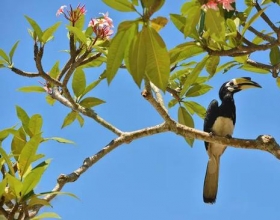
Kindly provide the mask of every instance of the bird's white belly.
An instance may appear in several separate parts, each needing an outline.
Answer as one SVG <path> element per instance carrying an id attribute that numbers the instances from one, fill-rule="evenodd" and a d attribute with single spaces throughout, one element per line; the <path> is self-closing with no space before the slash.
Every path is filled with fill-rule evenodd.
<path id="1" fill-rule="evenodd" d="M 233 122 L 230 118 L 222 117 L 218 117 L 214 123 L 213 127 L 212 128 L 212 132 L 213 130 L 214 134 L 221 136 L 232 135 L 233 133 L 234 127 Z"/>

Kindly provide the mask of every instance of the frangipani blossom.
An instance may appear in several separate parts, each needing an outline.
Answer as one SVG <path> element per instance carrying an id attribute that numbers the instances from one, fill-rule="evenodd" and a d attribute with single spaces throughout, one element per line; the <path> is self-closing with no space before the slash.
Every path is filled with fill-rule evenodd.
<path id="1" fill-rule="evenodd" d="M 57 9 L 56 16 L 62 15 L 60 14 L 64 13 L 64 8 L 68 7 L 65 5 L 61 6 L 58 10 Z"/>
<path id="2" fill-rule="evenodd" d="M 72 22 L 72 23 L 74 27 L 75 22 L 79 20 L 79 19 L 83 14 L 84 16 L 86 12 L 85 5 L 82 6 L 79 4 L 76 9 L 73 10 L 72 6 L 70 4 L 70 10 L 67 10 L 65 13 L 64 10 L 67 6 L 65 5 L 61 6 L 58 10 L 56 14 L 56 16 L 58 16 L 62 14 L 63 14 L 66 19 Z"/>
<path id="3" fill-rule="evenodd" d="M 232 5 L 230 4 L 235 2 L 235 0 L 218 0 L 218 2 L 222 4 L 224 10 L 225 9 L 228 11 L 233 10 L 235 9 L 231 6 Z"/>
<path id="4" fill-rule="evenodd" d="M 113 21 L 109 16 L 108 12 L 106 13 L 99 13 L 103 15 L 103 18 L 99 18 L 91 19 L 88 26 L 91 27 L 92 27 L 94 34 L 95 32 L 96 37 L 103 39 L 107 39 L 113 34 L 113 30 L 110 28 L 113 28 Z"/>
<path id="5" fill-rule="evenodd" d="M 234 8 L 230 5 L 236 1 L 234 0 L 208 0 L 208 2 L 206 4 L 202 5 L 202 7 L 201 8 L 206 11 L 208 9 L 219 10 L 218 5 L 222 5 L 222 8 L 228 11 L 234 10 Z"/>

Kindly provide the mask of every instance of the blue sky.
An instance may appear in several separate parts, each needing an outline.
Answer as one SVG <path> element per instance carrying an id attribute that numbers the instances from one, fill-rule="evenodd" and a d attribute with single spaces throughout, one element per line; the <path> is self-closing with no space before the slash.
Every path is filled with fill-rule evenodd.
<path id="1" fill-rule="evenodd" d="M 62 191 L 73 192 L 80 200 L 65 196 L 56 197 L 52 202 L 53 207 L 43 210 L 56 212 L 64 219 L 70 220 L 79 219 L 96 219 L 100 220 L 115 219 L 129 220 L 156 219 L 166 220 L 197 219 L 278 219 L 280 171 L 279 161 L 270 154 L 256 150 L 248 150 L 228 148 L 221 160 L 218 198 L 215 205 L 204 204 L 202 198 L 203 182 L 208 158 L 202 141 L 196 141 L 193 148 L 189 147 L 182 137 L 170 133 L 166 133 L 138 140 L 118 148 L 97 163 L 75 183 L 67 184 Z M 50 142 L 40 146 L 40 152 L 45 154 L 47 158 L 52 158 L 52 162 L 41 183 L 37 188 L 38 192 L 51 190 L 55 185 L 57 177 L 62 173 L 69 173 L 78 168 L 86 157 L 95 154 L 115 137 L 112 133 L 98 126 L 93 120 L 86 119 L 83 129 L 76 123 L 61 130 L 64 117 L 71 111 L 58 103 L 50 107 L 45 101 L 45 94 L 25 93 L 16 92 L 18 88 L 29 85 L 39 85 L 40 79 L 28 79 L 20 77 L 5 69 L 0 69 L 0 98 L 2 102 L 0 118 L 0 129 L 17 124 L 20 121 L 16 118 L 15 105 L 21 105 L 30 115 L 38 113 L 44 117 L 44 137 L 61 136 L 75 141 L 76 145 L 66 145 Z M 0 15 L 1 23 L 0 48 L 8 51 L 16 41 L 21 40 L 14 58 L 15 66 L 28 71 L 35 71 L 32 41 L 27 32 L 29 25 L 23 16 L 27 15 L 37 21 L 44 29 L 58 21 L 63 22 L 53 41 L 47 45 L 43 63 L 47 71 L 58 59 L 63 65 L 68 55 L 60 51 L 67 48 L 66 25 L 64 18 L 54 16 L 60 5 L 78 5 L 78 1 L 38 1 L 32 0 L 21 2 L 13 0 L 3 2 Z M 192 99 L 207 107 L 212 98 L 218 98 L 218 91 L 222 83 L 232 78 L 249 75 L 255 81 L 262 85 L 262 89 L 247 90 L 236 94 L 237 119 L 234 137 L 245 138 L 255 138 L 261 134 L 270 134 L 280 141 L 279 125 L 280 121 L 280 92 L 271 76 L 247 72 L 237 69 L 232 69 L 226 74 L 219 74 L 208 82 L 213 88 L 209 93 L 199 98 Z M 124 131 L 132 131 L 163 122 L 156 112 L 141 96 L 141 92 L 126 71 L 121 70 L 109 87 L 104 81 L 90 94 L 107 102 L 95 109 L 98 114 Z M 98 13 L 108 11 L 114 21 L 115 29 L 121 21 L 135 18 L 135 14 L 115 12 L 99 0 L 92 1 L 86 0 L 81 4 L 86 4 L 88 22 L 91 17 L 99 16 Z M 170 22 L 160 33 L 169 48 L 186 41 Z M 183 0 L 166 0 L 166 4 L 156 15 L 166 16 L 170 13 L 179 13 Z M 87 70 L 88 83 L 97 78 L 104 68 Z M 274 5 L 268 9 L 268 14 L 274 16 L 274 22 L 279 21 L 275 18 L 277 6 Z M 263 62 L 269 62 L 266 54 L 251 57 Z M 195 116 L 195 128 L 202 129 L 203 121 Z M 177 107 L 170 110 L 171 117 L 176 118 Z M 261 22 L 256 24 L 259 30 L 268 29 Z M 171 97 L 166 93 L 166 100 Z M 8 148 L 8 141 L 3 145 Z"/>

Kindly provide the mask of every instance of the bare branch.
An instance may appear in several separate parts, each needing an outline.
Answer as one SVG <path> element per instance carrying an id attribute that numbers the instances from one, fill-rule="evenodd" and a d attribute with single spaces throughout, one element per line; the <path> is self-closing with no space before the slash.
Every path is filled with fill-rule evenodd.
<path id="1" fill-rule="evenodd" d="M 264 11 L 260 16 L 262 17 L 262 18 L 270 27 L 275 33 L 278 33 L 279 30 L 273 23 L 266 14 Z M 256 8 L 258 12 L 262 10 L 262 9 L 257 1 L 256 0 L 255 7 Z"/>
<path id="2" fill-rule="evenodd" d="M 249 29 L 248 30 L 255 34 L 257 36 L 266 41 L 271 42 L 269 43 L 273 43 L 277 40 L 275 38 L 270 36 L 267 34 L 262 33 L 258 31 L 254 28 L 251 26 L 247 28 Z"/>

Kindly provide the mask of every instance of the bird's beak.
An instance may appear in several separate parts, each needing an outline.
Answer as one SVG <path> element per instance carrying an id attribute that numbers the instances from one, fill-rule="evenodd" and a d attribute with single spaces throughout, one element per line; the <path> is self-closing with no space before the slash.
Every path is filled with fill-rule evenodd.
<path id="1" fill-rule="evenodd" d="M 253 81 L 252 81 L 250 77 L 244 77 L 240 78 L 236 78 L 235 80 L 236 82 L 236 86 L 238 87 L 238 89 L 242 90 L 250 88 L 262 88 L 259 84 Z"/>

